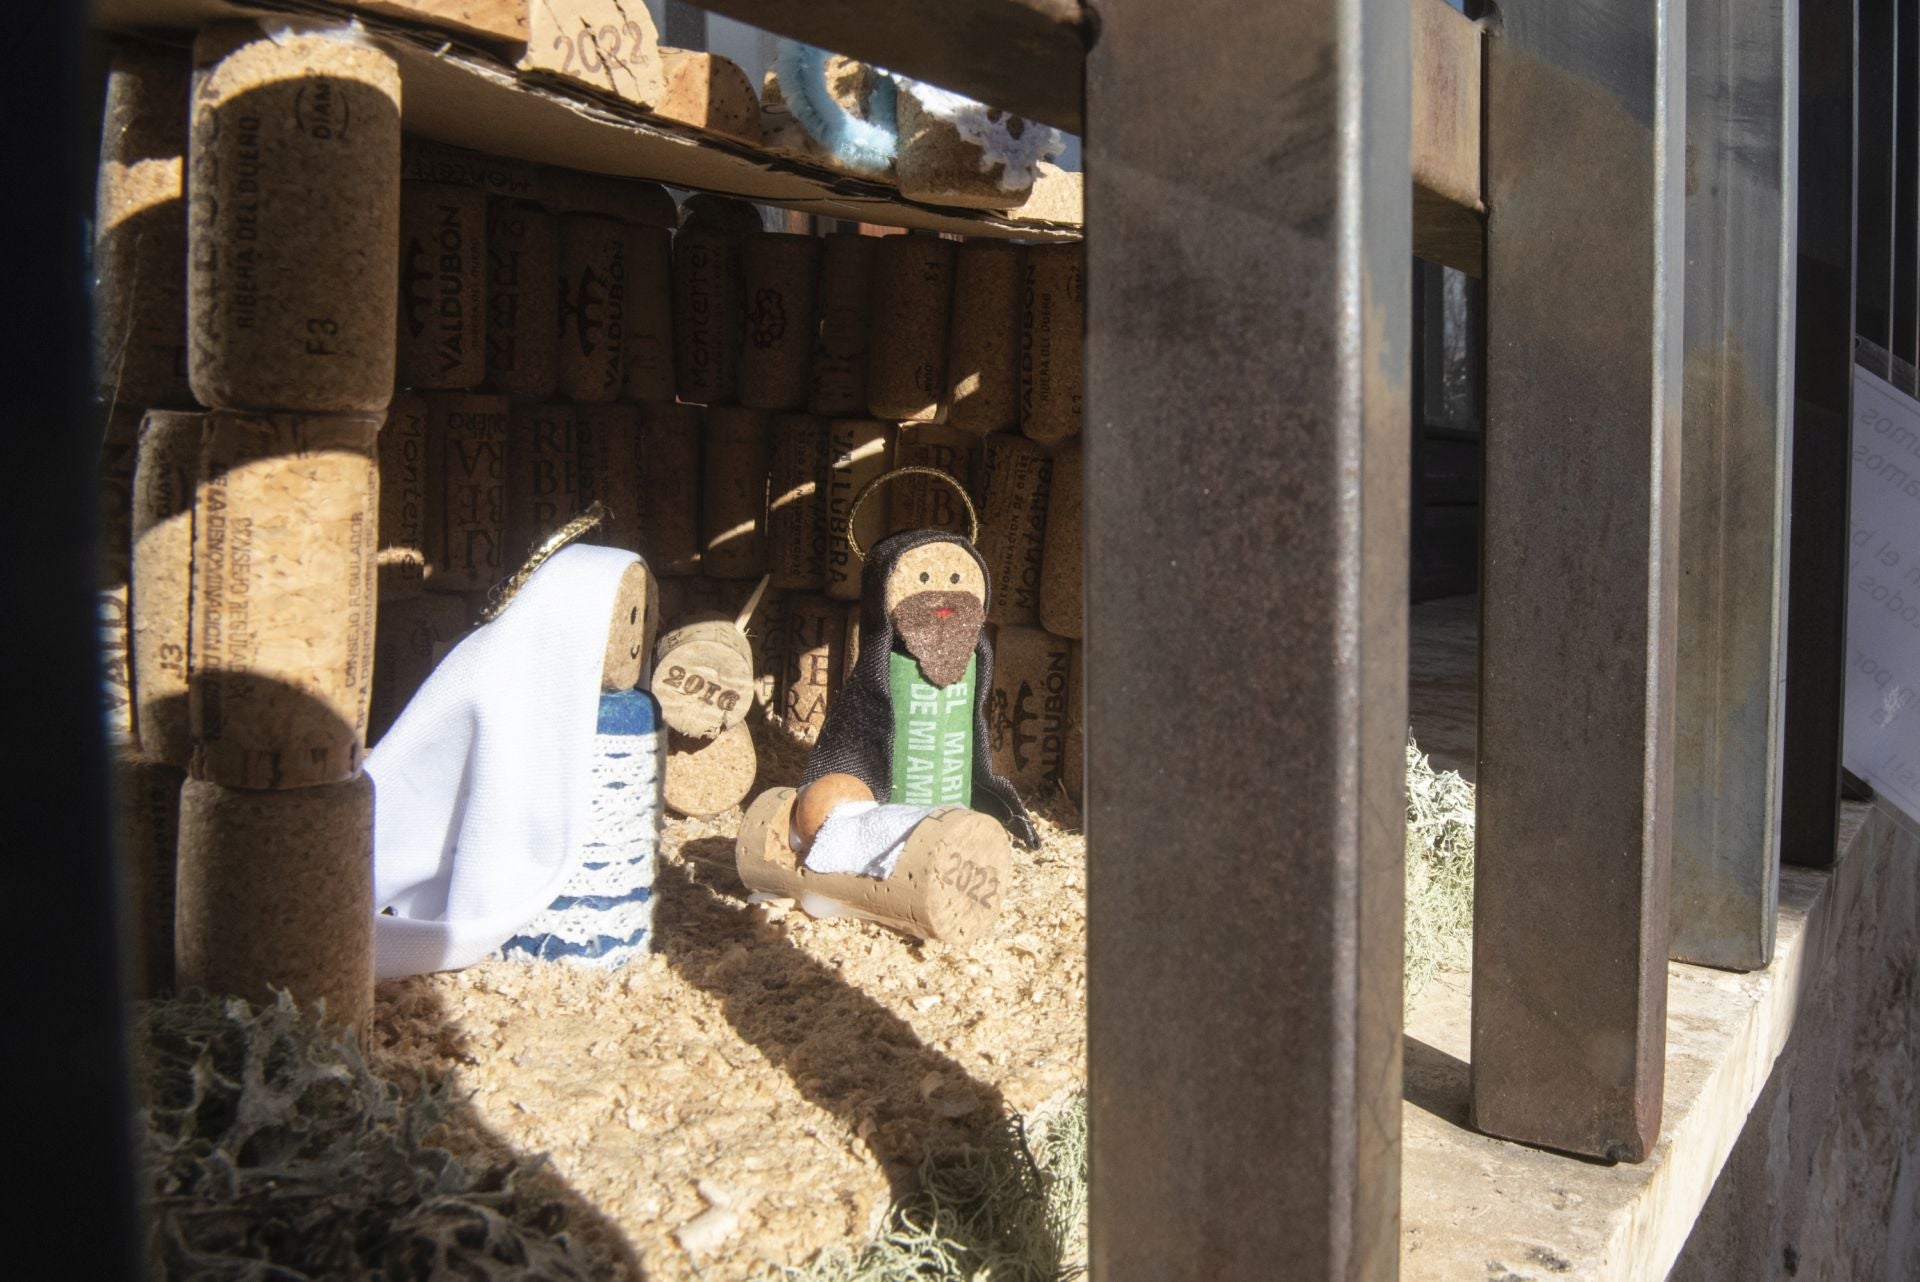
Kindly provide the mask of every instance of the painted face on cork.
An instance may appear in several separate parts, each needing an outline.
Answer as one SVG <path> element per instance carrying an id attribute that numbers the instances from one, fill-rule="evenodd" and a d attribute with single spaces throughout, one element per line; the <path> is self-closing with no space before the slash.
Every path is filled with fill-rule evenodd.
<path id="1" fill-rule="evenodd" d="M 920 545 L 903 553 L 891 568 L 886 585 L 886 609 L 897 636 L 931 683 L 942 689 L 962 677 L 984 621 L 986 582 L 983 570 L 967 549 L 956 543 L 943 541 Z"/>
<path id="2" fill-rule="evenodd" d="M 643 564 L 636 562 L 628 566 L 621 577 L 609 626 L 604 662 L 602 689 L 613 691 L 631 689 L 637 683 L 650 647 L 653 627 L 654 595 L 648 572 Z"/>

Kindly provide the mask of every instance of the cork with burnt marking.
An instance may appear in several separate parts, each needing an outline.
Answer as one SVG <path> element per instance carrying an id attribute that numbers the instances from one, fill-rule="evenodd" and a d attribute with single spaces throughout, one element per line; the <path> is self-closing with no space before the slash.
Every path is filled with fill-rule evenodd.
<path id="1" fill-rule="evenodd" d="M 693 739 L 708 740 L 744 720 L 754 701 L 755 664 L 749 641 L 730 612 L 704 611 L 683 617 L 661 636 L 656 646 L 649 688 L 660 705 L 662 718 L 673 731 Z"/>
<path id="2" fill-rule="evenodd" d="M 663 227 L 637 226 L 630 228 L 625 396 L 639 402 L 672 401 L 676 395 L 674 348 L 673 258 L 671 232 Z"/>
<path id="3" fill-rule="evenodd" d="M 992 590 L 987 620 L 993 624 L 1030 625 L 1037 623 L 1047 515 L 1053 464 L 1042 446 L 1013 433 L 999 433 L 986 438 L 982 447 L 982 495 L 978 549 L 987 566 Z"/>
<path id="4" fill-rule="evenodd" d="M 193 777 L 239 788 L 292 789 L 343 781 L 359 769 L 367 717 L 375 627 L 377 515 L 376 420 L 372 416 L 249 415 L 220 411 L 208 415 L 194 507 L 189 684 Z"/>
<path id="5" fill-rule="evenodd" d="M 1012 782 L 1023 799 L 1051 799 L 1063 771 L 1069 720 L 1069 699 L 1073 642 L 1038 628 L 1008 625 L 995 628 L 993 639 L 994 664 L 988 706 L 988 739 L 994 773 Z"/>
<path id="6" fill-rule="evenodd" d="M 638 406 L 622 403 L 580 405 L 575 408 L 577 476 L 577 500 L 581 509 L 597 501 L 607 508 L 606 519 L 588 535 L 586 541 L 639 552 L 642 545 L 642 505 L 641 412 Z"/>
<path id="7" fill-rule="evenodd" d="M 768 418 L 763 412 L 732 406 L 711 406 L 706 411 L 702 495 L 702 573 L 713 578 L 755 579 L 767 572 L 767 507 L 771 460 Z"/>
<path id="8" fill-rule="evenodd" d="M 956 252 L 954 293 L 947 364 L 948 425 L 979 434 L 1018 430 L 1020 411 L 1020 327 L 1022 284 L 1022 248 L 1006 242 L 978 238 L 962 243 Z"/>
<path id="9" fill-rule="evenodd" d="M 283 31 L 270 35 L 251 22 L 204 28 L 195 42 L 188 189 L 188 365 L 193 394 L 203 404 L 229 409 L 320 412 L 382 412 L 394 388 L 400 169 L 400 77 L 394 59 L 370 43 L 319 32 Z"/>
<path id="10" fill-rule="evenodd" d="M 99 589 L 96 594 L 96 633 L 101 669 L 101 727 L 107 743 L 117 746 L 135 746 L 134 705 L 130 651 L 130 586 L 124 580 L 115 585 Z"/>
<path id="11" fill-rule="evenodd" d="M 560 254 L 560 325 L 558 345 L 558 389 L 560 396 L 581 403 L 605 403 L 617 399 L 623 390 L 630 230 L 624 223 L 598 216 L 566 215 L 559 220 Z"/>
<path id="12" fill-rule="evenodd" d="M 1026 247 L 1021 322 L 1021 429 L 1028 437 L 1048 444 L 1077 435 L 1082 428 L 1084 325 L 1084 245 L 1077 243 Z"/>
<path id="13" fill-rule="evenodd" d="M 396 374 L 399 384 L 414 389 L 468 389 L 477 386 L 486 375 L 487 203 L 483 193 L 460 185 L 408 181 L 402 183 Z"/>
<path id="14" fill-rule="evenodd" d="M 799 415 L 784 415 L 773 420 L 773 468 L 768 521 L 769 569 L 774 588 L 818 591 L 824 588 L 827 550 L 826 485 L 828 454 L 828 426 L 823 419 Z"/>
<path id="15" fill-rule="evenodd" d="M 375 654 L 368 727 L 368 746 L 378 743 L 445 654 L 468 630 L 472 617 L 463 597 L 444 593 L 424 593 L 411 598 L 382 602 L 378 611 Z"/>
<path id="16" fill-rule="evenodd" d="M 817 296 L 819 320 L 815 333 L 810 375 L 810 409 L 813 414 L 831 417 L 864 416 L 867 412 L 867 383 L 870 313 L 876 238 L 852 233 L 837 233 L 824 237 Z"/>
<path id="17" fill-rule="evenodd" d="M 929 235 L 905 235 L 877 238 L 871 301 L 867 399 L 868 412 L 875 417 L 902 421 L 931 421 L 940 416 L 946 398 L 949 319 L 953 290 L 956 242 Z"/>
<path id="18" fill-rule="evenodd" d="M 259 1003 L 272 1001 L 272 989 L 286 989 L 300 1008 L 310 1012 L 324 1002 L 326 1024 L 357 1034 L 365 1033 L 373 1005 L 373 787 L 364 774 L 336 784 L 274 792 L 254 791 L 190 779 L 181 791 L 176 946 L 177 983 Z"/>
<path id="19" fill-rule="evenodd" d="M 187 210 L 185 188 L 191 60 L 184 51 L 148 44 L 128 44 L 116 50 L 108 69 L 95 204 L 94 284 L 95 385 L 107 403 L 144 407 L 188 408 L 195 404 L 186 369 Z"/>
<path id="20" fill-rule="evenodd" d="M 532 550 L 584 507 L 579 492 L 580 463 L 575 406 L 565 401 L 536 404 L 516 403 L 510 408 L 505 446 L 504 471 L 506 514 L 506 542 L 504 564 L 521 565 Z"/>
<path id="21" fill-rule="evenodd" d="M 488 202 L 487 243 L 486 380 L 489 388 L 518 402 L 542 402 L 554 396 L 558 385 L 560 276 L 558 219 L 552 214 L 525 202 L 496 198 Z"/>
<path id="22" fill-rule="evenodd" d="M 895 467 L 932 467 L 953 478 L 970 499 L 978 500 L 975 480 L 981 468 L 982 439 L 972 433 L 939 424 L 903 423 L 894 442 Z M 971 522 L 966 504 L 954 486 L 926 475 L 909 475 L 890 482 L 887 498 L 890 504 L 889 532 L 937 528 L 966 537 L 971 534 Z"/>
<path id="23" fill-rule="evenodd" d="M 840 688 L 848 606 L 824 596 L 795 594 L 787 599 L 786 644 L 778 697 L 778 720 L 791 738 L 811 743 L 823 728 L 829 707 Z"/>
<path id="24" fill-rule="evenodd" d="M 700 404 L 721 404 L 733 401 L 737 394 L 743 315 L 740 280 L 741 238 L 736 234 L 690 225 L 676 233 L 673 246 L 673 330 L 677 395 L 680 400 Z"/>
<path id="25" fill-rule="evenodd" d="M 1080 640 L 1083 636 L 1083 456 L 1079 438 L 1071 439 L 1054 457 L 1048 506 L 1038 619 L 1042 626 L 1054 634 Z"/>
<path id="26" fill-rule="evenodd" d="M 815 312 L 822 247 L 813 236 L 765 232 L 746 237 L 741 251 L 744 315 L 738 387 L 739 403 L 755 408 L 786 411 L 804 409 L 808 401 Z"/>
<path id="27" fill-rule="evenodd" d="M 184 768 L 192 755 L 188 705 L 191 624 L 190 577 L 193 554 L 193 513 L 206 415 L 196 412 L 150 411 L 142 427 L 132 500 L 132 572 L 130 594 L 130 654 L 136 704 L 135 726 L 141 754 L 149 759 Z"/>
<path id="28" fill-rule="evenodd" d="M 136 405 L 123 405 L 104 409 L 94 422 L 100 444 L 95 473 L 100 539 L 97 583 L 104 588 L 125 588 L 130 574 L 132 493 L 138 453 L 138 444 L 145 411 Z"/>
<path id="29" fill-rule="evenodd" d="M 377 567 L 379 597 L 382 601 L 404 599 L 422 591 L 426 570 L 430 504 L 428 403 L 419 393 L 396 392 L 379 435 L 378 452 L 380 495 Z"/>
<path id="30" fill-rule="evenodd" d="M 429 533 L 426 586 L 437 591 L 472 592 L 488 589 L 510 571 L 505 558 L 506 515 L 504 457 L 510 403 L 502 395 L 457 392 L 428 394 L 428 449 L 431 527 Z"/>
<path id="31" fill-rule="evenodd" d="M 174 928 L 180 799 L 187 772 L 182 768 L 124 748 L 115 755 L 118 853 L 123 929 L 133 994 L 154 998 L 174 988 Z"/>
<path id="32" fill-rule="evenodd" d="M 641 407 L 641 553 L 655 573 L 662 576 L 685 576 L 699 573 L 702 543 L 699 502 L 702 479 L 702 412 L 698 407 L 668 402 L 649 402 Z"/>
<path id="33" fill-rule="evenodd" d="M 874 419 L 835 419 L 829 425 L 827 493 L 827 527 L 826 594 L 839 600 L 854 600 L 860 597 L 862 565 L 848 541 L 848 530 L 855 503 L 868 486 L 893 465 L 895 429 L 889 424 Z M 889 506 L 878 498 L 861 506 L 853 533 L 861 549 L 870 550 L 889 530 Z"/>

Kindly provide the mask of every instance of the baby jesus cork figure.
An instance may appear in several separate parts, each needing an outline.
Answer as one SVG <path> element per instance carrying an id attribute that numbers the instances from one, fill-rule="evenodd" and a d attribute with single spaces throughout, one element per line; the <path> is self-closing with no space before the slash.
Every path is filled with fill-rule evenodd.
<path id="1" fill-rule="evenodd" d="M 822 728 L 798 789 L 774 789 L 753 802 L 742 825 L 736 856 L 741 879 L 753 892 L 793 898 L 813 916 L 853 915 L 922 937 L 964 944 L 984 935 L 996 917 L 1009 879 L 1012 836 L 1032 848 L 1035 832 L 1015 788 L 990 770 L 986 713 L 993 655 L 983 631 L 990 587 L 984 563 L 968 539 L 941 530 L 916 530 L 893 535 L 865 554 L 858 657 Z M 870 485 L 852 511 L 882 482 L 909 472 L 950 479 L 931 467 L 890 472 Z"/>

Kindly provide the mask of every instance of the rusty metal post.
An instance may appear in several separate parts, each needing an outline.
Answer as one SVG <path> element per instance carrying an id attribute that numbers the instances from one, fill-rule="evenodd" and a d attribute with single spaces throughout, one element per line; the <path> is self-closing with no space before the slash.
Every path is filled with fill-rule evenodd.
<path id="1" fill-rule="evenodd" d="M 1651 1150 L 1661 1118 L 1673 765 L 1682 339 L 1685 7 L 1681 0 L 1506 0 L 1487 60 L 1488 338 L 1472 1063 L 1474 1124 L 1500 1136 L 1606 1158 L 1640 1160 Z"/>
<path id="2" fill-rule="evenodd" d="M 1849 529 L 1853 366 L 1857 0 L 1802 0 L 1794 408 L 1787 669 L 1782 753 L 1789 767 L 1783 784 L 1781 852 L 1788 863 L 1829 866 L 1837 856 Z"/>
<path id="3" fill-rule="evenodd" d="M 1406 0 L 1192 0 L 1175 12 L 1152 0 L 1102 4 L 1100 37 L 1088 57 L 1088 270 L 1086 551 L 1092 1267 L 1103 1282 L 1189 1278 L 1393 1278 L 1398 1259 L 1411 251 L 1409 10 Z"/>
<path id="4" fill-rule="evenodd" d="M 1772 960 L 1779 874 L 1780 710 L 1785 644 L 1786 510 L 1790 436 L 1798 22 L 1798 0 L 1687 0 L 1687 112 L 1690 151 L 1686 219 L 1684 422 L 1682 432 L 1679 624 L 1670 956 L 1677 960 L 1738 970 L 1762 968 Z"/>

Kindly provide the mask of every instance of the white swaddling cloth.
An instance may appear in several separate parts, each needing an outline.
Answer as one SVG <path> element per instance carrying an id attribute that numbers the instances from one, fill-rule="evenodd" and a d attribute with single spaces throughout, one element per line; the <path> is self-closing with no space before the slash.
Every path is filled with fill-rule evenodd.
<path id="1" fill-rule="evenodd" d="M 375 787 L 375 970 L 380 979 L 458 968 L 479 961 L 553 903 L 579 861 L 586 835 L 593 753 L 609 624 L 620 578 L 637 557 L 626 550 L 574 544 L 559 551 L 532 576 L 501 617 L 473 632 L 446 656 L 365 762 Z"/>
<path id="2" fill-rule="evenodd" d="M 851 873 L 883 880 L 890 876 L 914 827 L 941 807 L 924 807 L 849 800 L 833 809 L 819 830 L 803 862 L 806 870 L 822 873 Z"/>

